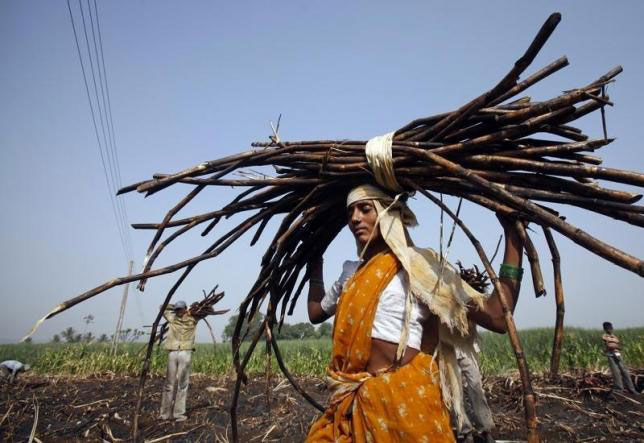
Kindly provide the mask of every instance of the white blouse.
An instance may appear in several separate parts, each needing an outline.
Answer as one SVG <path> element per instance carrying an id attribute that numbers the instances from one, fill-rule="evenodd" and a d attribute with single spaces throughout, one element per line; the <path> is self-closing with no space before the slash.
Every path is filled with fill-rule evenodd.
<path id="1" fill-rule="evenodd" d="M 380 295 L 379 301 L 375 315 L 371 333 L 371 337 L 394 343 L 400 342 L 405 313 L 405 299 L 409 286 L 406 272 L 402 269 L 392 279 Z M 353 276 L 360 264 L 360 261 L 345 261 L 340 277 L 333 284 L 321 301 L 321 307 L 328 315 L 335 315 L 337 303 L 347 281 Z M 420 350 L 422 334 L 422 321 L 427 318 L 429 312 L 426 306 L 420 304 L 416 299 L 412 297 L 412 309 L 409 327 L 409 333 L 408 346 L 415 349 Z"/>

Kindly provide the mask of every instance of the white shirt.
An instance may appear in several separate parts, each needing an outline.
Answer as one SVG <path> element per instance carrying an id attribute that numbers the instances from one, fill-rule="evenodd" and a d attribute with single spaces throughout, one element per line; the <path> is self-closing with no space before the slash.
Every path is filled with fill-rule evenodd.
<path id="1" fill-rule="evenodd" d="M 400 270 L 392 279 L 380 295 L 379 301 L 375 315 L 371 333 L 371 337 L 394 343 L 399 343 L 405 316 L 405 300 L 409 287 L 406 271 Z M 340 277 L 333 284 L 321 301 L 321 307 L 329 315 L 335 315 L 338 299 L 347 281 L 353 276 L 360 264 L 360 261 L 345 261 Z M 426 319 L 429 311 L 424 305 L 419 304 L 416 299 L 412 297 L 412 309 L 409 327 L 409 333 L 408 346 L 415 349 L 420 350 L 422 335 L 422 327 L 421 322 Z"/>
<path id="2" fill-rule="evenodd" d="M 25 366 L 24 364 L 18 361 L 14 360 L 7 360 L 0 363 L 0 366 L 5 368 L 11 372 L 11 373 L 15 374 L 21 371 Z"/>

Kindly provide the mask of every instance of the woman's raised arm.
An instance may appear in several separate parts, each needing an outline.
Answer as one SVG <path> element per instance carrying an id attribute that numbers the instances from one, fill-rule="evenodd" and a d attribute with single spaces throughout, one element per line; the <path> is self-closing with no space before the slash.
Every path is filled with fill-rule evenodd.
<path id="1" fill-rule="evenodd" d="M 502 267 L 504 269 L 499 272 L 499 281 L 503 291 L 508 295 L 508 301 L 511 312 L 514 312 L 515 307 L 518 300 L 520 290 L 522 271 L 521 267 L 523 251 L 523 244 L 515 226 L 515 221 L 506 217 L 496 214 L 504 230 L 505 242 L 505 249 Z M 499 295 L 495 289 L 492 294 L 485 303 L 483 309 L 471 309 L 468 315 L 470 319 L 487 329 L 500 333 L 507 333 L 507 328 Z"/>
<path id="2" fill-rule="evenodd" d="M 321 302 L 325 295 L 325 291 L 323 277 L 323 261 L 321 256 L 310 261 L 307 265 L 310 278 L 309 277 L 308 309 L 309 321 L 314 324 L 321 323 L 331 317 L 322 309 Z"/>

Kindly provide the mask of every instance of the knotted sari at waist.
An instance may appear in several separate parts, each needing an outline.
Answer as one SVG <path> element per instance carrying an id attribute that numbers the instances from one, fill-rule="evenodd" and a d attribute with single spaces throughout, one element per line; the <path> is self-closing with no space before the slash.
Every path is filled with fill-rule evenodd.
<path id="1" fill-rule="evenodd" d="M 420 352 L 407 365 L 375 375 L 366 371 L 371 349 L 371 331 L 380 295 L 399 270 L 401 265 L 390 251 L 375 256 L 349 280 L 338 302 L 334 326 L 332 358 L 327 370 L 327 382 L 332 393 L 327 410 L 311 427 L 307 442 L 367 443 L 372 442 L 454 442 L 454 437 L 450 428 L 449 415 L 441 399 L 438 366 L 431 356 Z"/>

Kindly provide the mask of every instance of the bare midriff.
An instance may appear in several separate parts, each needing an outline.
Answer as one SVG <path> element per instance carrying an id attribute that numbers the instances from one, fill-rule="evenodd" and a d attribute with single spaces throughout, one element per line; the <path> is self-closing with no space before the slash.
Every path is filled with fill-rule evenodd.
<path id="1" fill-rule="evenodd" d="M 398 343 L 394 343 L 372 337 L 370 357 L 367 366 L 367 371 L 372 374 L 376 375 L 384 371 L 394 368 L 394 365 Z M 403 366 L 407 364 L 420 352 L 432 355 L 438 343 L 438 318 L 431 314 L 423 323 L 423 331 L 421 343 L 421 350 L 409 347 L 406 349 L 402 359 L 395 367 Z"/>

